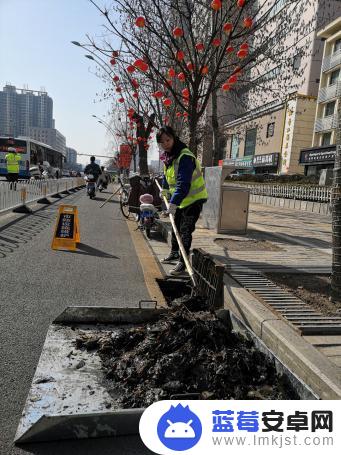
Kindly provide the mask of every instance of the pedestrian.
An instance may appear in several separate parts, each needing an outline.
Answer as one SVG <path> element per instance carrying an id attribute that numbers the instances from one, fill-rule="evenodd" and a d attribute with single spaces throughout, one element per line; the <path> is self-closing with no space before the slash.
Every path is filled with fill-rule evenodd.
<path id="1" fill-rule="evenodd" d="M 203 203 L 207 201 L 208 197 L 204 179 L 201 170 L 201 165 L 195 156 L 179 138 L 171 126 L 164 126 L 159 129 L 156 138 L 163 152 L 161 158 L 164 163 L 164 175 L 162 185 L 162 195 L 169 197 L 169 207 L 166 213 L 174 215 L 175 224 L 178 230 L 187 255 L 189 255 L 192 239 L 192 234 L 195 229 L 195 225 L 202 211 Z M 186 270 L 184 260 L 179 251 L 179 246 L 173 231 L 172 235 L 171 250 L 169 255 L 161 261 L 164 263 L 170 263 L 177 261 L 177 265 L 169 272 L 172 276 L 181 274 Z"/>
<path id="2" fill-rule="evenodd" d="M 7 169 L 7 174 L 6 178 L 10 183 L 10 189 L 12 189 L 16 190 L 17 183 L 19 178 L 20 160 L 21 159 L 19 155 L 14 147 L 8 147 L 7 150 L 8 152 L 5 157 L 6 161 Z"/>

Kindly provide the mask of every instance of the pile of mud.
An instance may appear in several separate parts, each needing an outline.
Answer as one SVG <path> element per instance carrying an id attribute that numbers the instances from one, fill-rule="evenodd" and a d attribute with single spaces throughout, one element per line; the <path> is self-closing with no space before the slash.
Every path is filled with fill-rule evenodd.
<path id="1" fill-rule="evenodd" d="M 105 383 L 108 389 L 123 408 L 146 407 L 158 400 L 176 398 L 184 394 L 193 394 L 187 398 L 196 399 L 274 399 L 278 400 L 299 399 L 285 377 L 279 377 L 273 364 L 249 341 L 236 335 L 214 314 L 202 311 L 194 313 L 184 307 L 171 310 L 156 322 L 123 329 L 104 334 L 90 335 L 82 334 L 76 340 L 77 349 L 96 350 L 101 358 L 106 379 Z"/>

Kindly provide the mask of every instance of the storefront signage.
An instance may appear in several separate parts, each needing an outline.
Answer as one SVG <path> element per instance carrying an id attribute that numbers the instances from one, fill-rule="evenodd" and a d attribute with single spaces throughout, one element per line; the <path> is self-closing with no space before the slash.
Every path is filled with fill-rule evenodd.
<path id="1" fill-rule="evenodd" d="M 336 147 L 334 146 L 326 148 L 326 147 L 309 150 L 301 150 L 300 159 L 300 164 L 304 164 L 327 163 L 333 163 L 335 160 Z"/>
<path id="2" fill-rule="evenodd" d="M 279 153 L 271 153 L 273 154 L 255 155 L 253 158 L 253 166 L 256 167 L 271 167 L 278 166 Z"/>
<path id="3" fill-rule="evenodd" d="M 235 167 L 238 168 L 252 168 L 253 166 L 252 156 L 249 156 L 251 157 L 236 159 L 235 162 Z"/>

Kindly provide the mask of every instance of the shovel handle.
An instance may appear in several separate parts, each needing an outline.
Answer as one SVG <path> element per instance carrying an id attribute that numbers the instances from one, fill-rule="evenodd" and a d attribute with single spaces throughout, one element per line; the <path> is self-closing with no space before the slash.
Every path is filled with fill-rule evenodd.
<path id="1" fill-rule="evenodd" d="M 174 233 L 176 237 L 180 250 L 185 263 L 186 268 L 190 276 L 193 286 L 195 287 L 197 286 L 195 278 L 194 272 L 189 261 L 187 254 L 185 250 L 180 236 L 176 226 L 175 223 L 174 216 L 170 213 L 169 216 L 173 230 Z M 166 197 L 164 196 L 163 195 L 163 199 L 168 210 L 169 204 Z M 161 193 L 162 189 L 161 186 L 157 180 L 155 180 L 156 183 Z"/>

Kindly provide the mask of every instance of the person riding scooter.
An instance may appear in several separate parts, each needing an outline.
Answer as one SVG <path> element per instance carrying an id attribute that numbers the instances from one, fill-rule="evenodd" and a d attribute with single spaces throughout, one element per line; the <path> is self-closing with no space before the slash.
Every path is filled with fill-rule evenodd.
<path id="1" fill-rule="evenodd" d="M 101 166 L 101 174 L 99 177 L 97 182 L 97 186 L 100 192 L 104 189 L 107 189 L 107 187 L 110 182 L 110 176 L 108 172 L 106 172 L 104 166 Z"/>
<path id="2" fill-rule="evenodd" d="M 87 183 L 87 193 L 91 199 L 95 197 L 96 189 L 96 183 L 98 179 L 102 172 L 100 166 L 96 163 L 95 162 L 95 157 L 91 156 L 90 160 L 90 164 L 87 165 L 84 170 L 84 173 L 86 177 Z"/>

